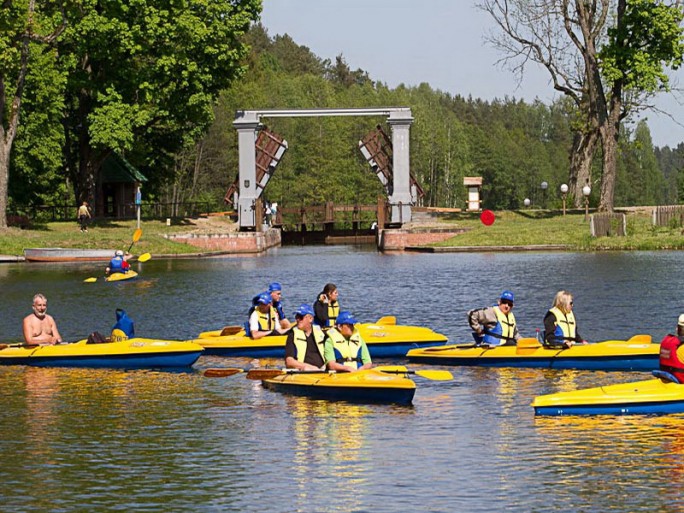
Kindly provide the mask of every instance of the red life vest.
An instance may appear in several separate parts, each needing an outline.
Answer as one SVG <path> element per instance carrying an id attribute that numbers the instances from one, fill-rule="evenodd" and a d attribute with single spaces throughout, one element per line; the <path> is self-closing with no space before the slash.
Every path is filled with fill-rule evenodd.
<path id="1" fill-rule="evenodd" d="M 671 373 L 682 383 L 684 383 L 684 362 L 681 361 L 677 353 L 677 349 L 684 343 L 676 336 L 669 334 L 662 341 L 660 347 L 660 369 Z"/>

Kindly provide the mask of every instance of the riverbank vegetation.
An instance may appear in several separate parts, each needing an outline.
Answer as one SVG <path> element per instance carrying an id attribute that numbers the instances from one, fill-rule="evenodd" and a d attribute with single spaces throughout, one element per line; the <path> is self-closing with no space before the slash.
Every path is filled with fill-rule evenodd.
<path id="1" fill-rule="evenodd" d="M 564 217 L 561 211 L 547 210 L 496 211 L 496 221 L 490 226 L 483 225 L 477 213 L 454 213 L 446 215 L 439 222 L 440 227 L 464 228 L 466 232 L 434 245 L 439 247 L 460 246 L 509 246 L 560 245 L 571 251 L 641 250 L 684 249 L 684 237 L 681 224 L 674 223 L 667 227 L 652 227 L 650 209 L 627 212 L 627 236 L 591 238 L 589 224 L 585 219 L 583 211 L 572 210 Z M 136 221 L 118 221 L 114 222 L 94 222 L 87 233 L 81 233 L 75 223 L 57 222 L 47 223 L 23 230 L 12 228 L 0 230 L 0 254 L 11 255 L 23 255 L 23 248 L 48 247 L 95 249 L 126 249 L 130 245 L 136 226 Z M 236 225 L 227 217 L 204 218 L 175 220 L 171 227 L 160 221 L 146 221 L 142 223 L 143 235 L 133 248 L 132 252 L 138 254 L 149 252 L 156 255 L 197 254 L 206 252 L 200 248 L 166 239 L 166 235 L 194 233 L 227 233 L 235 231 Z"/>
<path id="2" fill-rule="evenodd" d="M 207 202 L 216 210 L 226 210 L 223 199 L 238 170 L 237 138 L 232 123 L 237 110 L 251 109 L 410 106 L 415 121 L 411 128 L 411 170 L 425 191 L 422 205 L 464 208 L 466 197 L 463 176 L 483 176 L 483 207 L 498 210 L 521 209 L 527 197 L 535 207 L 557 209 L 561 207 L 560 184 L 568 182 L 569 156 L 577 112 L 571 101 L 561 99 L 548 105 L 539 101 L 529 103 L 510 97 L 490 101 L 443 92 L 425 84 L 392 88 L 360 69 L 354 69 L 341 54 L 333 61 L 320 58 L 285 34 L 271 36 L 257 23 L 240 40 L 251 48 L 242 60 L 247 71 L 220 92 L 213 108 L 213 121 L 205 132 L 195 130 L 161 140 L 148 134 L 132 137 L 123 145 L 111 144 L 148 178 L 143 189 L 143 202 Z M 318 204 L 330 201 L 340 204 L 374 204 L 385 191 L 357 148 L 358 141 L 385 120 L 380 118 L 267 118 L 268 128 L 287 139 L 289 147 L 264 193 L 266 200 L 278 202 L 281 207 Z M 71 206 L 75 214 L 74 180 L 63 166 L 69 159 L 58 159 L 65 135 L 64 126 L 82 127 L 75 118 L 63 124 L 58 116 L 37 124 L 41 130 L 28 130 L 43 112 L 42 106 L 28 98 L 21 112 L 27 128 L 18 132 L 11 162 L 9 190 L 9 214 L 30 214 L 32 205 L 55 204 Z M 615 206 L 672 204 L 684 200 L 684 143 L 673 147 L 654 147 L 647 121 L 634 125 L 623 124 L 618 154 Z M 593 180 L 590 203 L 593 208 L 599 203 L 599 180 Z M 599 176 L 601 157 L 597 155 L 595 176 Z M 74 162 L 70 172 L 81 172 Z M 539 187 L 543 181 L 549 185 L 546 191 Z M 128 114 L 135 110 L 116 110 Z"/>

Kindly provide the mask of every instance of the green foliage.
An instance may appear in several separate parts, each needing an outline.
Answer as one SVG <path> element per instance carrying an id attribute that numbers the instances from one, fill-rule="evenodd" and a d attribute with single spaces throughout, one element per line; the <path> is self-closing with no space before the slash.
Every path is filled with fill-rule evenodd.
<path id="1" fill-rule="evenodd" d="M 626 89 L 634 89 L 649 92 L 654 92 L 660 89 L 669 89 L 669 79 L 664 67 L 676 69 L 681 65 L 684 53 L 684 36 L 681 28 L 684 12 L 680 4 L 656 0 L 630 0 L 625 2 L 626 6 L 621 22 L 608 30 L 609 42 L 600 52 L 601 66 L 603 75 L 610 83 L 621 81 Z"/>

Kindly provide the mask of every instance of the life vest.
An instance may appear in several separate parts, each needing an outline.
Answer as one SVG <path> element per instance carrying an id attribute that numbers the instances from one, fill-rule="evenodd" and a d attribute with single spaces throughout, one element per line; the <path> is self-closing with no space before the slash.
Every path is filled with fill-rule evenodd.
<path id="1" fill-rule="evenodd" d="M 274 308 L 271 306 L 268 311 L 265 313 L 257 309 L 256 311 L 258 318 L 259 327 L 259 331 L 273 331 L 276 327 L 276 318 L 277 314 Z"/>
<path id="2" fill-rule="evenodd" d="M 336 320 L 339 314 L 339 304 L 336 300 L 335 302 L 328 303 L 328 322 L 327 326 L 330 327 L 334 326 L 336 324 Z"/>
<path id="3" fill-rule="evenodd" d="M 122 273 L 124 272 L 123 263 L 124 261 L 122 257 L 115 256 L 115 257 L 111 259 L 110 264 L 109 262 L 110 273 Z"/>
<path id="4" fill-rule="evenodd" d="M 514 340 L 514 336 L 516 324 L 515 316 L 512 312 L 507 315 L 503 313 L 497 305 L 492 308 L 497 318 L 497 324 L 491 329 L 485 329 L 483 343 L 490 345 L 499 345 L 510 340 Z"/>
<path id="5" fill-rule="evenodd" d="M 684 383 L 684 362 L 679 357 L 677 349 L 684 343 L 675 335 L 669 334 L 662 340 L 660 347 L 660 359 L 659 361 L 661 370 L 672 373 L 679 381 L 680 383 Z"/>
<path id="6" fill-rule="evenodd" d="M 359 333 L 356 329 L 348 340 L 334 327 L 327 331 L 327 335 L 333 343 L 335 361 L 348 367 L 354 370 L 358 369 L 363 363 L 361 356 L 362 341 Z"/>
<path id="7" fill-rule="evenodd" d="M 567 340 L 576 341 L 576 323 L 573 311 L 566 314 L 556 307 L 555 307 L 550 310 L 556 319 L 554 323 L 556 327 L 551 338 L 552 341 L 560 342 Z"/>
<path id="8" fill-rule="evenodd" d="M 294 342 L 296 349 L 296 357 L 297 361 L 304 363 L 307 349 L 307 337 L 304 331 L 296 327 L 295 326 L 292 330 L 294 337 Z M 325 361 L 324 352 L 324 346 L 325 335 L 318 326 L 312 326 L 312 331 L 317 348 L 320 353 L 322 360 Z"/>

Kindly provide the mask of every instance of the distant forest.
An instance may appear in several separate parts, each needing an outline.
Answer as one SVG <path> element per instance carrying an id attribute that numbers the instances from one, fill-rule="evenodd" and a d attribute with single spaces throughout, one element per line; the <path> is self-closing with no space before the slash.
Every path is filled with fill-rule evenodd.
<path id="1" fill-rule="evenodd" d="M 213 124 L 199 140 L 189 142 L 182 152 L 158 160 L 134 151 L 125 157 L 151 180 L 144 187 L 144 201 L 207 201 L 217 209 L 225 209 L 222 198 L 238 172 L 237 136 L 232 124 L 236 111 L 244 109 L 410 107 L 415 120 L 411 128 L 411 169 L 426 193 L 422 205 L 464 208 L 466 199 L 463 176 L 483 176 L 483 206 L 493 209 L 518 209 L 528 197 L 534 206 L 561 207 L 560 185 L 568 181 L 569 151 L 572 141 L 573 105 L 562 99 L 548 106 L 541 102 L 528 103 L 511 97 L 489 101 L 445 93 L 423 83 L 415 87 L 400 86 L 393 89 L 361 69 L 352 69 L 341 54 L 333 62 L 319 57 L 286 35 L 271 37 L 259 23 L 247 35 L 251 48 L 242 77 L 220 95 Z M 267 119 L 268 128 L 288 140 L 289 148 L 264 193 L 264 199 L 286 207 L 327 202 L 373 204 L 384 189 L 358 149 L 358 141 L 380 124 L 390 134 L 385 118 L 345 117 L 333 118 Z M 647 122 L 640 122 L 632 132 L 625 128 L 620 144 L 615 206 L 675 204 L 684 197 L 684 142 L 675 147 L 654 147 Z M 30 186 L 20 175 L 11 183 L 10 198 L 17 205 L 37 200 L 29 195 Z M 63 203 L 68 186 L 47 187 L 39 200 L 49 203 Z M 599 182 L 592 184 L 592 203 L 597 201 Z M 594 177 L 600 177 L 600 156 L 597 156 Z M 546 198 L 542 196 L 541 182 L 549 184 Z"/>

